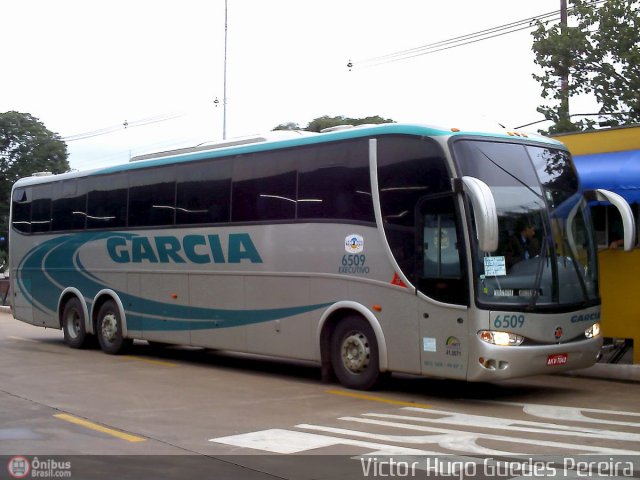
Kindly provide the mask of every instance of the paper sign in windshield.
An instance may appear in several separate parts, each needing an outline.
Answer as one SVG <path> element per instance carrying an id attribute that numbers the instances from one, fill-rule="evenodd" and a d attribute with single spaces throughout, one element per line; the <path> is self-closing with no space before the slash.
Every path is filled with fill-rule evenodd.
<path id="1" fill-rule="evenodd" d="M 490 257 L 484 257 L 484 264 L 485 276 L 503 276 L 507 275 L 506 268 L 505 256 L 492 256 Z"/>

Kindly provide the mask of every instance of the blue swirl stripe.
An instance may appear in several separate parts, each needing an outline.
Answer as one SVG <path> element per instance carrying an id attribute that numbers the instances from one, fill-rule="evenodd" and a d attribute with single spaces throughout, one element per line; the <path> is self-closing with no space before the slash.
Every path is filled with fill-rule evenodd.
<path id="1" fill-rule="evenodd" d="M 330 306 L 333 302 L 319 304 L 272 309 L 242 310 L 217 309 L 173 304 L 146 299 L 115 289 L 87 270 L 79 259 L 79 250 L 88 243 L 114 237 L 131 239 L 137 234 L 117 232 L 94 232 L 60 236 L 44 242 L 33 249 L 24 257 L 18 268 L 17 284 L 21 292 L 32 306 L 49 315 L 56 315 L 58 301 L 63 290 L 68 287 L 77 288 L 86 300 L 90 310 L 94 298 L 101 289 L 110 288 L 117 294 L 125 308 L 128 330 L 163 331 L 196 330 L 227 328 L 266 322 L 302 314 Z M 127 309 L 126 305 L 135 307 Z"/>

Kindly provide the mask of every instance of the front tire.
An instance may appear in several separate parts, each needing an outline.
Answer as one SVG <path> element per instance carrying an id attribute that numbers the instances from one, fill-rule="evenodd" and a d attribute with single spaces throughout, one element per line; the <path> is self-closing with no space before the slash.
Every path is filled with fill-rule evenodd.
<path id="1" fill-rule="evenodd" d="M 97 336 L 101 348 L 105 353 L 117 355 L 126 352 L 132 343 L 131 339 L 124 338 L 123 333 L 123 324 L 119 309 L 114 301 L 109 300 L 103 304 L 98 313 L 97 324 Z"/>
<path id="2" fill-rule="evenodd" d="M 353 315 L 342 319 L 338 324 L 332 336 L 331 345 L 331 358 L 333 369 L 340 383 L 347 388 L 366 390 L 373 388 L 379 379 L 379 356 L 376 336 L 371 326 L 363 317 Z"/>
<path id="3" fill-rule="evenodd" d="M 78 298 L 75 297 L 68 300 L 64 307 L 61 320 L 65 343 L 72 348 L 78 349 L 88 347 L 90 335 L 86 331 L 84 310 L 82 304 Z"/>

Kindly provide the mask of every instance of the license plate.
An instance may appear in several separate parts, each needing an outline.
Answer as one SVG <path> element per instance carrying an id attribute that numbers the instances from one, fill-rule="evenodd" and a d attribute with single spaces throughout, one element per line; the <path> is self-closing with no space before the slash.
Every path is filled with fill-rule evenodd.
<path id="1" fill-rule="evenodd" d="M 562 354 L 557 354 L 549 355 L 547 359 L 547 366 L 554 366 L 563 365 L 567 363 L 568 359 L 568 354 L 566 353 L 560 353 Z"/>

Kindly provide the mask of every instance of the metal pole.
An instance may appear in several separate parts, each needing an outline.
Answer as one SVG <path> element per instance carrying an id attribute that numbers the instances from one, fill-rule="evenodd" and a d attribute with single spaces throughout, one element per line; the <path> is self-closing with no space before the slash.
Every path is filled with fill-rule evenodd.
<path id="1" fill-rule="evenodd" d="M 227 47 L 228 27 L 228 23 L 227 6 L 228 0 L 225 0 L 225 14 L 224 37 L 224 64 L 223 97 L 223 140 L 227 139 L 226 138 L 226 119 L 227 97 Z"/>

